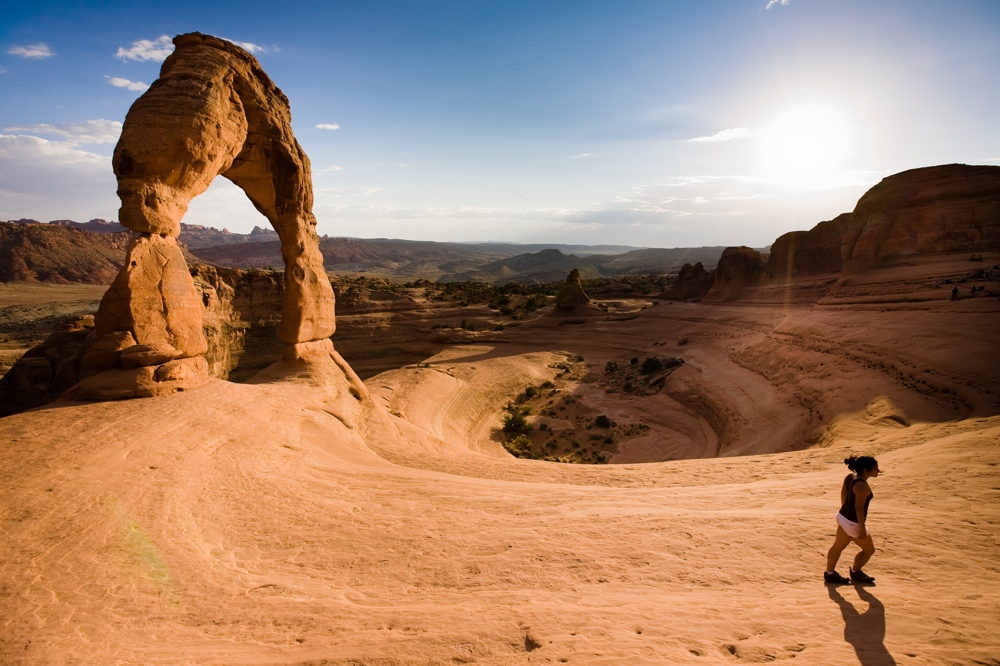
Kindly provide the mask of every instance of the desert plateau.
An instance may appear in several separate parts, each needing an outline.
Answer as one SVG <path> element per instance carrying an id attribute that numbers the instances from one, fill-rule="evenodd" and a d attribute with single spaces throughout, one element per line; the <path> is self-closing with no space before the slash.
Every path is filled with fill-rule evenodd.
<path id="1" fill-rule="evenodd" d="M 281 50 L 189 31 L 159 41 L 158 78 L 135 91 L 107 162 L 117 184 L 118 220 L 0 221 L 0 664 L 196 664 L 394 666 L 444 664 L 737 665 L 1000 665 L 1000 165 L 935 161 L 879 174 L 842 210 L 753 247 L 708 242 L 664 249 L 617 232 L 596 244 L 568 234 L 561 243 L 443 242 L 320 235 L 326 180 L 340 169 L 314 167 L 290 113 L 303 86 L 280 89 L 261 65 L 265 53 L 282 72 Z M 832 585 L 826 559 L 856 479 L 870 485 L 871 512 L 861 493 L 855 518 L 870 530 L 874 553 L 863 577 Z M 224 178 L 263 218 L 246 234 L 186 221 L 196 199 Z M 791 12 L 806 3 L 769 0 L 756 12 Z M 851 477 L 844 460 L 859 454 L 878 459 Z M 865 542 L 860 538 L 839 557 L 843 573 Z M 754 134 L 730 135 L 687 139 L 698 147 Z"/>

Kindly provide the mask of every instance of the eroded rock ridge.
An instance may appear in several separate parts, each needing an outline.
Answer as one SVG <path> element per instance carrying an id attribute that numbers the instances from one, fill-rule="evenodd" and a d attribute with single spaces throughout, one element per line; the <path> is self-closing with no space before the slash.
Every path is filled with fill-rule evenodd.
<path id="1" fill-rule="evenodd" d="M 122 204 L 119 215 L 121 224 L 138 234 L 128 246 L 125 265 L 102 300 L 96 319 L 97 345 L 120 348 L 127 333 L 134 348 L 113 349 L 119 355 L 101 357 L 103 379 L 89 378 L 69 392 L 71 398 L 96 399 L 125 396 L 107 387 L 109 382 L 132 395 L 148 395 L 183 388 L 207 379 L 204 355 L 208 347 L 203 330 L 202 303 L 176 238 L 181 234 L 181 220 L 193 198 L 205 191 L 216 176 L 222 175 L 240 187 L 278 233 L 285 266 L 283 307 L 276 335 L 290 348 L 286 355 L 297 360 L 316 341 L 327 340 L 335 331 L 334 295 L 324 268 L 315 227 L 310 161 L 292 134 L 289 102 L 250 53 L 227 41 L 197 33 L 176 36 L 174 53 L 164 61 L 158 80 L 131 106 L 112 160 Z"/>

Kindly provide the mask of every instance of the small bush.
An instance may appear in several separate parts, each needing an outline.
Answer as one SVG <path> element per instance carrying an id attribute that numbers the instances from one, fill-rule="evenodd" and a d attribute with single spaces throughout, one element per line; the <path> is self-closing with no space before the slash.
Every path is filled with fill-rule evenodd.
<path id="1" fill-rule="evenodd" d="M 603 414 L 596 417 L 594 421 L 594 425 L 598 427 L 607 429 L 612 427 L 614 423 L 610 418 Z"/>
<path id="2" fill-rule="evenodd" d="M 664 368 L 663 362 L 657 357 L 647 357 L 643 362 L 640 368 L 640 373 L 647 375 L 653 374 L 662 371 Z"/>
<path id="3" fill-rule="evenodd" d="M 533 426 L 527 422 L 524 414 L 520 410 L 504 414 L 502 430 L 506 433 L 516 435 L 523 435 L 533 430 Z"/>
<path id="4" fill-rule="evenodd" d="M 604 370 L 606 374 L 614 373 L 618 368 L 618 364 L 614 361 L 608 361 L 605 366 Z"/>
<path id="5" fill-rule="evenodd" d="M 630 364 L 633 365 L 637 365 L 639 361 L 640 360 L 636 357 L 634 357 L 630 360 Z"/>

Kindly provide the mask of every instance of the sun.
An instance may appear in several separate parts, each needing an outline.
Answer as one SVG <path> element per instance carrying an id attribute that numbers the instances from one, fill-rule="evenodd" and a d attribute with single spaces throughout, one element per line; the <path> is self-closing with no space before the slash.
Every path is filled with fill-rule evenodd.
<path id="1" fill-rule="evenodd" d="M 761 139 L 763 167 L 768 178 L 782 184 L 820 188 L 833 187 L 843 171 L 853 149 L 854 133 L 845 115 L 833 106 L 815 103 L 804 103 L 789 108 L 780 113 L 762 134 Z"/>

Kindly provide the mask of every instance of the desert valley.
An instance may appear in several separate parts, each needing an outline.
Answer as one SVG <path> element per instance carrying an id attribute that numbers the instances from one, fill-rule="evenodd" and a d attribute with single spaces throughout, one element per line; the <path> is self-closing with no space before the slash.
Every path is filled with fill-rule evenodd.
<path id="1" fill-rule="evenodd" d="M 1000 664 L 1000 167 L 951 164 L 921 167 L 886 176 L 851 211 L 776 238 L 768 247 L 647 248 L 628 246 L 465 244 L 318 237 L 309 160 L 292 135 L 287 100 L 247 50 L 197 32 L 179 36 L 157 82 L 132 106 L 115 153 L 122 222 L 0 222 L 0 662 L 7 664 L 731 664 L 782 661 L 803 664 Z M 873 586 L 822 584 L 848 454 L 877 456 L 882 474 L 872 482 Z M 188 204 L 220 174 L 242 188 L 271 225 L 242 235 L 180 223 Z"/>

